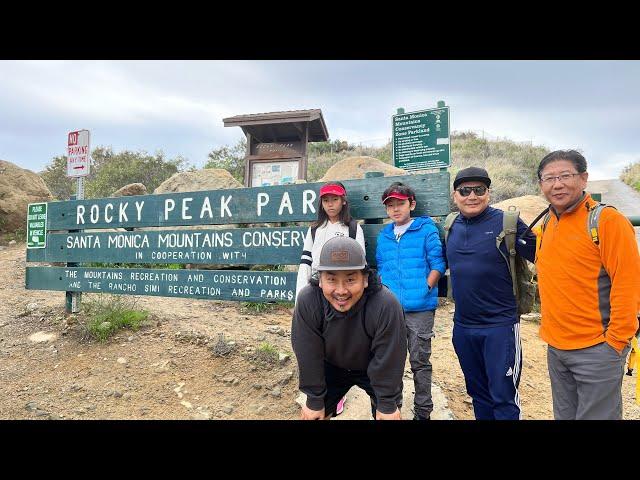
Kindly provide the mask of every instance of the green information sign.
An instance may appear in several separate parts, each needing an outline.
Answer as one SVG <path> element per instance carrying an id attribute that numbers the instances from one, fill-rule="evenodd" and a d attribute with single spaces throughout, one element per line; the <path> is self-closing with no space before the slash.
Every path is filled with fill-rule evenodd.
<path id="1" fill-rule="evenodd" d="M 27 249 L 46 248 L 46 243 L 47 207 L 47 203 L 33 203 L 28 205 L 27 226 Z"/>
<path id="2" fill-rule="evenodd" d="M 450 166 L 449 107 L 440 107 L 431 109 L 394 115 L 392 119 L 392 142 L 394 165 L 407 171 L 446 167 Z"/>
<path id="3" fill-rule="evenodd" d="M 158 269 L 124 269 L 67 267 L 26 267 L 26 289 L 84 292 L 194 298 L 220 300 L 232 300 L 261 302 L 268 301 L 294 301 L 295 295 L 297 274 L 293 272 L 230 270 L 180 270 Z"/>

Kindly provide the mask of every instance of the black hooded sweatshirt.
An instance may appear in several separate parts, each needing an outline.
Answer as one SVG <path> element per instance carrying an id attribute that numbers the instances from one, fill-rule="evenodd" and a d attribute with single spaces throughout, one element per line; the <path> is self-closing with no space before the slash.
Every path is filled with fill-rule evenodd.
<path id="1" fill-rule="evenodd" d="M 407 351 L 406 328 L 402 306 L 391 291 L 380 283 L 379 277 L 373 269 L 369 274 L 368 285 L 359 301 L 347 312 L 339 312 L 332 307 L 317 284 L 311 283 L 301 290 L 297 299 L 292 322 L 291 338 L 293 349 L 297 358 L 299 370 L 299 389 L 307 395 L 307 407 L 313 410 L 321 410 L 324 406 L 324 398 L 327 391 L 324 368 L 324 361 L 343 369 L 366 371 L 377 399 L 377 410 L 383 413 L 392 413 L 402 405 L 402 381 Z"/>

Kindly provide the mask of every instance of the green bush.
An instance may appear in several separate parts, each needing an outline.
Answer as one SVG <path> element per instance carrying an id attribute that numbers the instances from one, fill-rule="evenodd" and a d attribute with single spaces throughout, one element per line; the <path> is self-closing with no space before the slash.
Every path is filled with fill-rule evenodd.
<path id="1" fill-rule="evenodd" d="M 276 303 L 258 302 L 242 302 L 241 307 L 245 312 L 255 314 L 274 311 L 277 307 Z"/>
<path id="2" fill-rule="evenodd" d="M 505 139 L 490 140 L 478 137 L 473 131 L 451 133 L 451 164 L 449 169 L 452 182 L 458 170 L 471 166 L 479 166 L 487 169 L 492 180 L 492 202 L 496 203 L 507 198 L 528 195 L 537 195 L 539 191 L 537 179 L 537 167 L 540 161 L 549 151 L 547 147 L 515 142 Z M 358 146 L 339 140 L 332 142 L 318 142 L 309 145 L 308 182 L 318 181 L 332 165 L 350 156 L 371 156 L 389 164 L 393 164 L 391 141 L 381 147 Z"/>
<path id="3" fill-rule="evenodd" d="M 91 155 L 92 159 L 91 173 L 85 179 L 85 198 L 93 198 L 108 197 L 125 185 L 133 183 L 143 183 L 149 192 L 153 192 L 161 183 L 186 166 L 186 160 L 179 156 L 174 159 L 167 159 L 161 150 L 154 155 L 150 155 L 143 151 L 138 152 L 124 151 L 115 154 L 111 147 L 98 147 L 93 150 Z M 55 198 L 61 200 L 67 200 L 76 190 L 76 180 L 67 176 L 67 156 L 59 156 L 53 158 L 51 162 L 40 175 Z"/>
<path id="4" fill-rule="evenodd" d="M 273 345 L 266 342 L 263 342 L 257 349 L 255 353 L 255 359 L 263 363 L 270 364 L 274 364 L 278 362 L 279 354 L 277 347 Z"/>
<path id="5" fill-rule="evenodd" d="M 627 184 L 631 186 L 638 191 L 640 191 L 640 160 L 634 163 L 625 167 L 620 175 L 620 179 Z"/>
<path id="6" fill-rule="evenodd" d="M 105 341 L 120 329 L 129 328 L 135 331 L 139 329 L 143 321 L 147 319 L 150 314 L 146 311 L 137 309 L 133 298 L 128 296 L 110 295 L 99 294 L 97 297 L 93 297 L 83 299 L 83 309 L 87 318 L 85 324 L 86 332 L 93 338 L 101 342 Z"/>
<path id="7" fill-rule="evenodd" d="M 225 169 L 240 183 L 244 184 L 245 164 L 245 158 L 247 145 L 246 138 L 242 137 L 234 146 L 224 146 L 212 150 L 208 155 L 208 161 L 203 168 L 212 168 Z"/>

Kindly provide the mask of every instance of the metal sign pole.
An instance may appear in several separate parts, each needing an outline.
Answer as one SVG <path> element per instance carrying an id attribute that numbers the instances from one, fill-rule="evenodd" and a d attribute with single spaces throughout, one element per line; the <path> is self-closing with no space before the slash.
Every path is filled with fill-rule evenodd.
<path id="1" fill-rule="evenodd" d="M 81 292 L 77 292 L 67 291 L 66 296 L 65 307 L 66 313 L 78 313 L 80 310 L 80 306 L 82 294 Z M 80 200 L 84 199 L 84 177 L 77 177 L 77 185 L 76 200 Z M 67 265 L 69 267 L 76 267 L 80 265 L 78 263 L 68 262 Z M 78 230 L 69 230 L 70 233 L 80 231 Z"/>
<path id="2" fill-rule="evenodd" d="M 81 130 L 69 132 L 67 136 L 67 176 L 77 178 L 77 186 L 75 198 L 73 200 L 84 200 L 84 177 L 90 173 L 90 165 L 91 161 L 90 152 L 90 130 Z M 66 298 L 65 309 L 67 313 L 75 313 L 79 312 L 81 299 L 81 292 L 76 292 L 66 291 Z M 80 263 L 67 262 L 67 267 L 75 267 L 80 266 Z M 69 230 L 69 233 L 80 232 L 83 230 Z"/>

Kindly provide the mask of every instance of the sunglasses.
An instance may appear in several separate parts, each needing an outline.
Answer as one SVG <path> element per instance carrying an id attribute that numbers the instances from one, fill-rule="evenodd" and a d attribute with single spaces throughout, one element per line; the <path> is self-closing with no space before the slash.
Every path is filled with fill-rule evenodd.
<path id="1" fill-rule="evenodd" d="M 467 186 L 468 187 L 461 187 L 457 189 L 457 190 L 461 196 L 466 197 L 470 195 L 472 191 L 477 195 L 475 196 L 482 196 L 486 193 L 488 188 L 485 186 L 475 186 L 471 187 Z"/>

